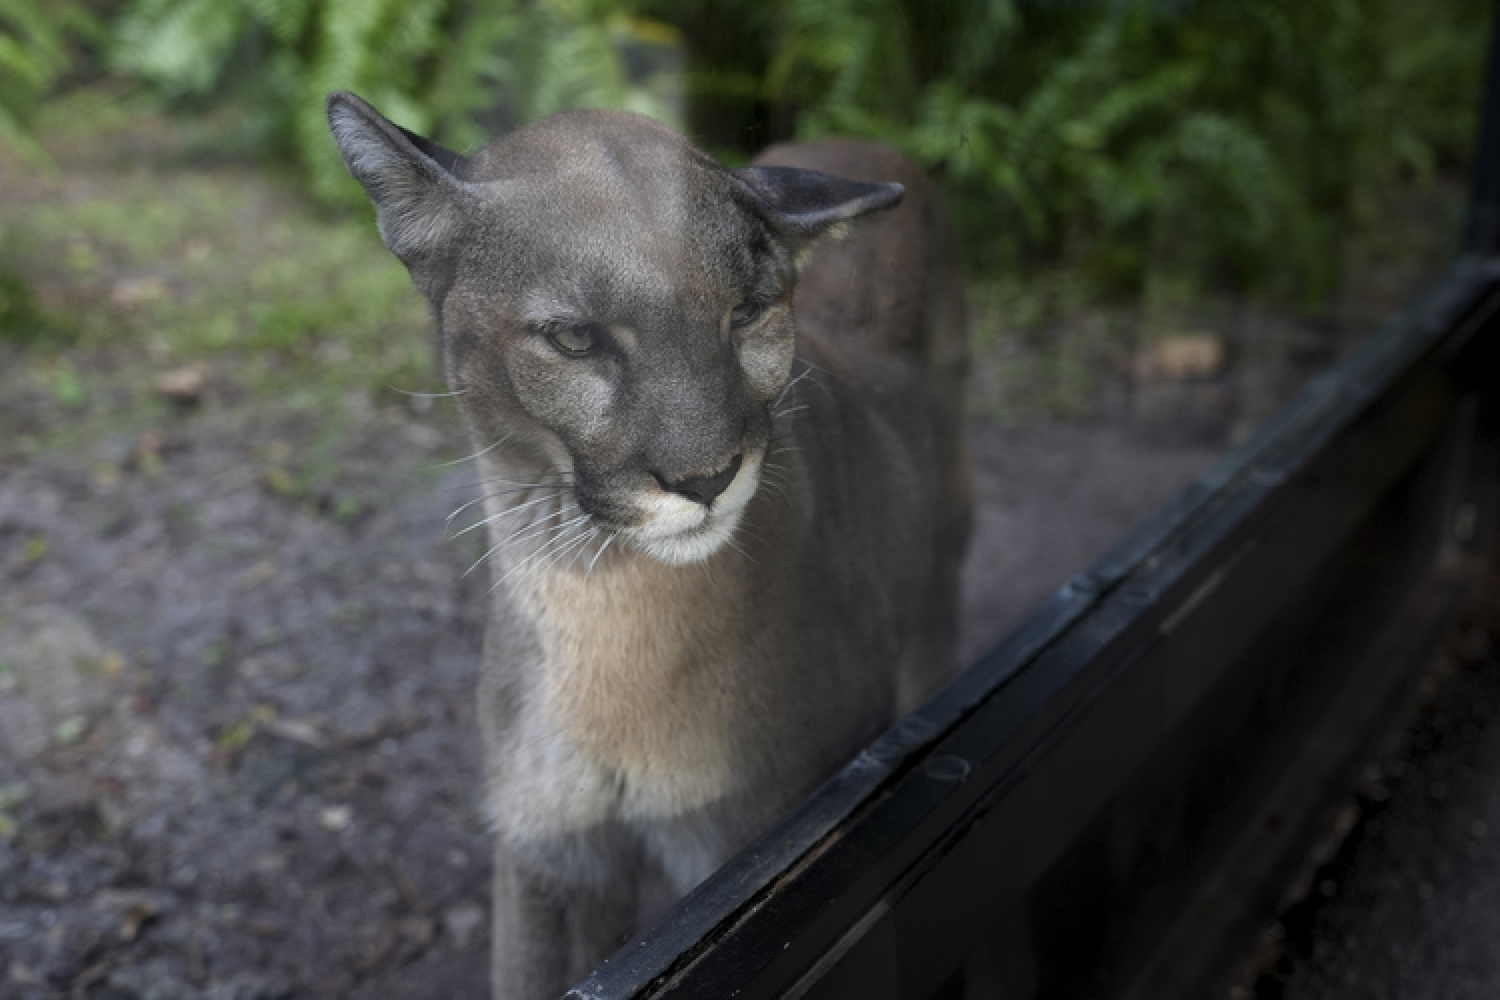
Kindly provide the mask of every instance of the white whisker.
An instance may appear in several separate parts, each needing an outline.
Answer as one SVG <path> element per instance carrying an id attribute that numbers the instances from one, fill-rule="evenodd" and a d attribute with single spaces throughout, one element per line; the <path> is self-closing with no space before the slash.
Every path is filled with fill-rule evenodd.
<path id="1" fill-rule="evenodd" d="M 572 560 L 568 567 L 569 571 L 575 568 L 579 560 L 586 551 L 587 543 L 576 550 Z M 598 536 L 601 530 L 597 527 L 590 527 L 586 537 L 585 542 Z"/>
<path id="2" fill-rule="evenodd" d="M 455 539 L 481 526 L 498 521 L 503 518 L 512 515 L 537 504 L 548 502 L 556 499 L 556 495 L 537 498 L 515 505 L 499 513 L 485 517 L 449 536 L 450 539 Z M 453 520 L 451 514 L 449 520 Z"/>
<path id="3" fill-rule="evenodd" d="M 445 522 L 445 530 L 458 515 L 469 508 L 490 499 L 498 499 L 504 496 L 516 493 L 529 492 L 531 487 L 519 489 L 488 492 L 476 498 L 466 502 L 449 514 Z M 543 499 L 553 498 L 559 495 L 562 491 L 558 491 Z"/>
<path id="4" fill-rule="evenodd" d="M 743 535 L 758 543 L 763 543 L 763 537 L 758 530 L 748 528 L 743 519 L 736 527 L 734 534 Z"/>
<path id="5" fill-rule="evenodd" d="M 503 583 L 513 575 L 523 570 L 563 537 L 561 529 L 558 529 L 559 534 L 554 536 L 502 575 L 491 588 L 491 592 Z"/>
<path id="6" fill-rule="evenodd" d="M 546 515 L 527 525 L 520 526 L 505 539 L 502 544 L 510 544 L 530 539 L 554 529 L 562 527 L 564 523 L 571 524 L 579 518 L 573 518 L 555 525 L 548 525 L 546 522 L 562 517 L 572 511 L 578 509 L 576 504 L 568 504 L 552 514 Z"/>
<path id="7" fill-rule="evenodd" d="M 427 466 L 428 470 L 450 467 L 481 457 L 499 447 L 509 440 L 512 434 L 507 434 L 485 448 L 464 457 Z"/>
<path id="8" fill-rule="evenodd" d="M 443 488 L 444 492 L 453 492 L 487 485 L 495 483 L 505 484 L 520 489 L 529 489 L 550 487 L 573 486 L 573 481 L 567 479 L 548 482 L 526 482 L 510 480 L 496 477 L 478 480 Z"/>
<path id="9" fill-rule="evenodd" d="M 591 576 L 593 569 L 604 553 L 618 536 L 616 533 L 611 533 L 596 552 L 593 558 L 590 562 L 586 571 L 586 577 Z"/>
<path id="10" fill-rule="evenodd" d="M 552 527 L 557 533 L 528 557 L 505 573 L 495 584 L 491 590 L 503 583 L 514 574 L 538 563 L 540 559 L 557 551 L 568 539 L 568 530 L 578 524 L 587 521 L 592 515 L 585 514 L 562 524 Z"/>
<path id="11" fill-rule="evenodd" d="M 783 388 L 771 406 L 773 411 L 800 382 L 811 377 L 811 370 L 810 367 L 800 375 L 790 380 Z"/>
<path id="12" fill-rule="evenodd" d="M 524 526 L 486 551 L 463 575 L 465 577 L 496 552 L 504 546 L 541 534 L 545 534 L 549 530 L 562 527 L 558 525 L 549 525 L 545 522 L 564 515 L 571 509 L 576 509 L 576 505 L 569 505 L 529 525 Z"/>
<path id="13" fill-rule="evenodd" d="M 752 563 L 758 566 L 760 565 L 759 561 L 749 554 L 743 547 L 736 543 L 732 537 L 725 538 L 725 543 L 731 547 L 741 555 Z"/>
<path id="14" fill-rule="evenodd" d="M 534 571 L 537 574 L 548 572 L 572 551 L 576 549 L 581 550 L 591 536 L 590 530 L 578 530 L 576 538 L 559 549 L 549 560 Z"/>
<path id="15" fill-rule="evenodd" d="M 827 375 L 831 378 L 844 378 L 842 376 L 816 365 L 804 358 L 798 358 L 806 367 L 810 371 L 817 372 L 821 374 Z M 827 390 L 822 387 L 814 377 L 811 382 L 827 395 Z"/>

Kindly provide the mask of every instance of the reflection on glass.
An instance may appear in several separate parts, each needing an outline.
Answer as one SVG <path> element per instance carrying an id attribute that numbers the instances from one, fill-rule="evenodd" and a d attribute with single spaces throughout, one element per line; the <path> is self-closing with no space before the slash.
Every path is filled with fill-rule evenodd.
<path id="1" fill-rule="evenodd" d="M 206 991 L 239 982 L 273 993 L 416 995 L 444 976 L 455 994 L 487 982 L 489 840 L 482 819 L 473 686 L 489 596 L 483 571 L 462 575 L 485 551 L 473 465 L 460 462 L 458 408 L 432 363 L 426 306 L 385 250 L 327 132 L 323 100 L 335 89 L 359 92 L 394 121 L 460 152 L 551 113 L 579 107 L 630 109 L 666 123 L 734 169 L 773 143 L 838 136 L 888 142 L 926 170 L 949 209 L 967 272 L 975 516 L 962 590 L 961 651 L 971 656 L 1268 415 L 1429 281 L 1453 254 L 1474 130 L 1488 4 L 1178 3 L 563 2 L 506 3 L 171 0 L 36 5 L 0 3 L 0 373 L 0 931 L 13 958 L 6 990 Z M 89 962 L 88 933 L 102 919 L 122 943 L 107 969 Z M 573 323 L 559 349 L 590 350 Z M 433 537 L 452 510 L 451 543 Z"/>

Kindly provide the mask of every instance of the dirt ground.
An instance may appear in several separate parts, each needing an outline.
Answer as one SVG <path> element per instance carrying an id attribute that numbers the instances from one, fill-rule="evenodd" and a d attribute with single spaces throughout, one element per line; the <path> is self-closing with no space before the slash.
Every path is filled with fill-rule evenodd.
<path id="1" fill-rule="evenodd" d="M 290 502 L 249 471 L 267 439 L 298 440 L 313 429 L 211 413 L 187 416 L 151 440 L 105 437 L 89 446 L 6 466 L 0 484 L 0 790 L 10 836 L 0 838 L 0 994 L 22 998 L 483 997 L 489 860 L 477 804 L 473 687 L 482 631 L 483 574 L 462 575 L 477 553 L 472 538 L 443 541 L 444 516 L 469 498 L 467 467 L 416 475 L 451 452 L 458 437 L 446 418 L 378 409 L 342 444 L 340 496 Z M 1186 481 L 1211 457 L 1207 449 L 1149 448 L 1104 425 L 1056 426 L 1027 431 L 977 424 L 980 508 L 966 604 L 967 645 L 974 650 Z M 328 512 L 353 498 L 364 513 L 344 521 Z"/>
<path id="2" fill-rule="evenodd" d="M 454 500 L 439 481 L 413 484 L 409 472 L 433 461 L 442 435 L 428 423 L 373 412 L 365 429 L 346 438 L 340 489 L 364 498 L 367 513 L 342 522 L 305 500 L 289 502 L 245 472 L 258 466 L 248 451 L 273 434 L 298 439 L 298 427 L 246 426 L 234 419 L 188 420 L 148 443 L 156 458 L 144 472 L 140 440 L 112 440 L 5 470 L 0 491 L 0 549 L 5 555 L 0 613 L 0 784 L 9 789 L 11 836 L 0 840 L 0 952 L 5 996 L 186 997 L 482 996 L 487 864 L 485 837 L 474 808 L 475 747 L 471 692 L 480 640 L 482 585 L 479 574 L 463 579 L 470 549 L 440 542 L 443 515 Z M 119 455 L 124 462 L 106 484 L 98 471 Z M 45 538 L 46 553 L 28 552 L 28 539 Z"/>
<path id="3" fill-rule="evenodd" d="M 1323 850 L 1291 889 L 1281 912 L 1265 926 L 1224 1000 L 1484 1000 L 1496 996 L 1500 972 L 1500 853 L 1494 848 L 1500 826 L 1500 563 L 1495 563 L 1475 603 L 1428 666 L 1411 700 L 1407 716 L 1366 770 L 1358 792 L 1346 802 Z"/>
<path id="4" fill-rule="evenodd" d="M 489 846 L 478 812 L 474 688 L 487 576 L 464 573 L 483 550 L 477 533 L 446 541 L 445 517 L 475 495 L 468 466 L 440 464 L 466 453 L 450 405 L 386 393 L 387 370 L 410 370 L 411 308 L 392 320 L 379 298 L 364 339 L 319 338 L 319 326 L 347 319 L 327 306 L 352 270 L 335 253 L 311 270 L 289 249 L 314 238 L 285 219 L 285 197 L 234 167 L 195 172 L 177 188 L 170 170 L 136 166 L 143 133 L 131 126 L 124 154 L 72 149 L 66 177 L 18 181 L 0 168 L 5 224 L 30 241 L 42 307 L 97 317 L 70 347 L 0 341 L 0 996 L 10 1000 L 270 1000 L 274 998 L 474 998 L 486 996 Z M 1191 479 L 1290 381 L 1235 409 L 1253 383 L 1233 374 L 1209 383 L 1148 386 L 1087 421 L 973 422 L 978 517 L 964 584 L 964 650 L 972 655 Z M 200 356 L 213 358 L 214 374 L 178 402 L 166 401 L 152 379 Z M 379 254 L 384 271 L 344 290 L 354 309 L 405 276 Z M 213 355 L 243 328 L 257 331 L 256 353 Z M 241 312 L 234 325 L 218 328 L 214 287 Z M 343 230 L 316 230 L 337 249 Z"/>

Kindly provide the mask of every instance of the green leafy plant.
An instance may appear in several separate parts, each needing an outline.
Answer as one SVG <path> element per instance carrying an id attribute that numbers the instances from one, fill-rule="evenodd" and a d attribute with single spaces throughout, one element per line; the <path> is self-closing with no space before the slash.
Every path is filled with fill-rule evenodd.
<path id="1" fill-rule="evenodd" d="M 94 24 L 84 9 L 71 2 L 36 3 L 25 0 L 0 0 L 0 142 L 18 151 L 34 164 L 46 164 L 46 156 L 31 134 L 30 120 L 42 98 L 48 94 L 71 64 L 70 36 L 91 34 Z"/>
<path id="2" fill-rule="evenodd" d="M 1373 203 L 1372 191 L 1400 176 L 1425 175 L 1461 157 L 1472 136 L 1489 7 L 1473 1 L 1419 9 L 1393 0 L 1253 0 L 1232 4 L 1136 2 L 1044 5 L 787 0 L 782 24 L 787 38 L 766 79 L 775 97 L 798 106 L 800 134 L 862 134 L 893 141 L 930 166 L 944 169 L 958 192 L 975 205 L 969 243 L 979 254 L 1011 269 L 1049 261 L 1080 266 L 1098 292 L 1139 292 L 1153 268 L 1175 272 L 1185 284 L 1262 288 L 1316 302 L 1335 286 L 1343 225 Z"/>
<path id="3" fill-rule="evenodd" d="M 1377 212 L 1382 186 L 1430 177 L 1464 157 L 1472 135 L 1489 5 L 1477 0 L 1423 6 L 1395 0 L 1102 1 L 1079 4 L 1024 4 L 1011 0 L 775 0 L 766 4 L 720 0 L 129 0 L 114 27 L 113 64 L 181 106 L 237 106 L 257 148 L 294 153 L 320 196 L 337 202 L 354 194 L 324 129 L 322 101 L 331 89 L 356 89 L 404 124 L 464 149 L 494 131 L 570 106 L 626 107 L 691 127 L 730 160 L 777 138 L 834 134 L 871 136 L 895 143 L 943 176 L 959 212 L 969 253 L 981 266 L 1014 272 L 1064 266 L 1076 269 L 1095 296 L 1136 295 L 1159 276 L 1174 289 L 1225 288 L 1318 302 L 1338 284 L 1339 241 L 1349 225 Z"/>
<path id="4" fill-rule="evenodd" d="M 263 147 L 294 151 L 318 195 L 332 202 L 357 198 L 327 133 L 322 103 L 329 92 L 347 88 L 361 93 L 398 122 L 463 148 L 481 137 L 483 122 L 512 124 L 568 106 L 624 107 L 671 119 L 673 110 L 659 74 L 632 73 L 632 50 L 672 42 L 671 29 L 636 15 L 631 5 L 613 0 L 497 0 L 491 4 L 456 0 L 132 0 L 116 27 L 112 60 L 119 71 L 149 83 L 171 101 L 189 106 L 221 101 L 244 109 L 251 131 Z"/>
<path id="5" fill-rule="evenodd" d="M 12 149 L 33 168 L 51 167 L 50 159 L 32 134 L 32 120 L 43 98 L 47 96 L 72 64 L 71 40 L 77 36 L 87 36 L 93 33 L 94 22 L 83 9 L 70 2 L 38 4 L 25 0 L 0 0 L 0 148 Z M 27 281 L 0 259 L 0 339 L 37 340 L 50 324 L 39 308 Z M 0 244 L 5 241 L 5 225 L 0 221 Z"/>

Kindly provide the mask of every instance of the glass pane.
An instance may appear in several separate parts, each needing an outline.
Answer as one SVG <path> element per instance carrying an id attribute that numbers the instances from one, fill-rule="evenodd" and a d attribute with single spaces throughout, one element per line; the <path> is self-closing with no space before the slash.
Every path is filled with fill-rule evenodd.
<path id="1" fill-rule="evenodd" d="M 914 603 L 956 604 L 958 661 L 968 661 L 1400 308 L 1456 256 L 1472 157 L 1490 5 L 1205 3 L 127 0 L 121 4 L 0 2 L 0 993 L 112 992 L 111 995 L 483 995 L 492 933 L 516 967 L 553 984 L 600 959 L 856 752 L 945 665 L 913 652 Z M 618 663 L 619 669 L 543 688 L 492 682 L 476 701 L 486 630 L 506 663 L 564 641 L 535 630 L 533 599 Z M 906 159 L 870 147 L 782 147 L 780 164 L 860 175 L 866 187 L 806 175 L 738 173 L 691 158 L 675 140 L 631 119 L 569 119 L 521 154 L 481 153 L 489 139 L 581 107 L 638 113 L 683 134 L 726 168 L 741 171 L 773 145 L 838 137 L 882 142 Z M 608 525 L 590 479 L 628 466 L 637 492 L 684 519 L 743 503 L 720 541 L 661 546 Z M 941 512 L 962 507 L 943 475 L 960 440 L 973 468 L 973 521 L 956 602 L 938 585 L 884 604 L 863 597 L 936 561 L 945 537 Z M 501 862 L 582 895 L 538 924 L 492 919 L 492 826 L 515 843 Z M 923 382 L 928 396 L 893 406 L 895 396 L 957 355 L 916 345 L 957 327 L 946 289 L 966 289 L 967 383 Z M 727 650 L 754 650 L 766 672 L 805 656 L 796 684 L 694 684 Z M 692 774 L 680 804 L 630 799 L 633 775 Z M 343 154 L 330 136 L 325 99 L 347 89 L 370 103 L 350 104 Z M 848 685 L 829 666 L 851 649 L 892 648 Z M 485 776 L 528 754 L 543 777 L 520 790 Z M 581 770 L 546 770 L 584 745 L 602 755 Z M 642 609 L 606 589 L 633 572 Z M 623 161 L 590 152 L 611 128 Z"/>

